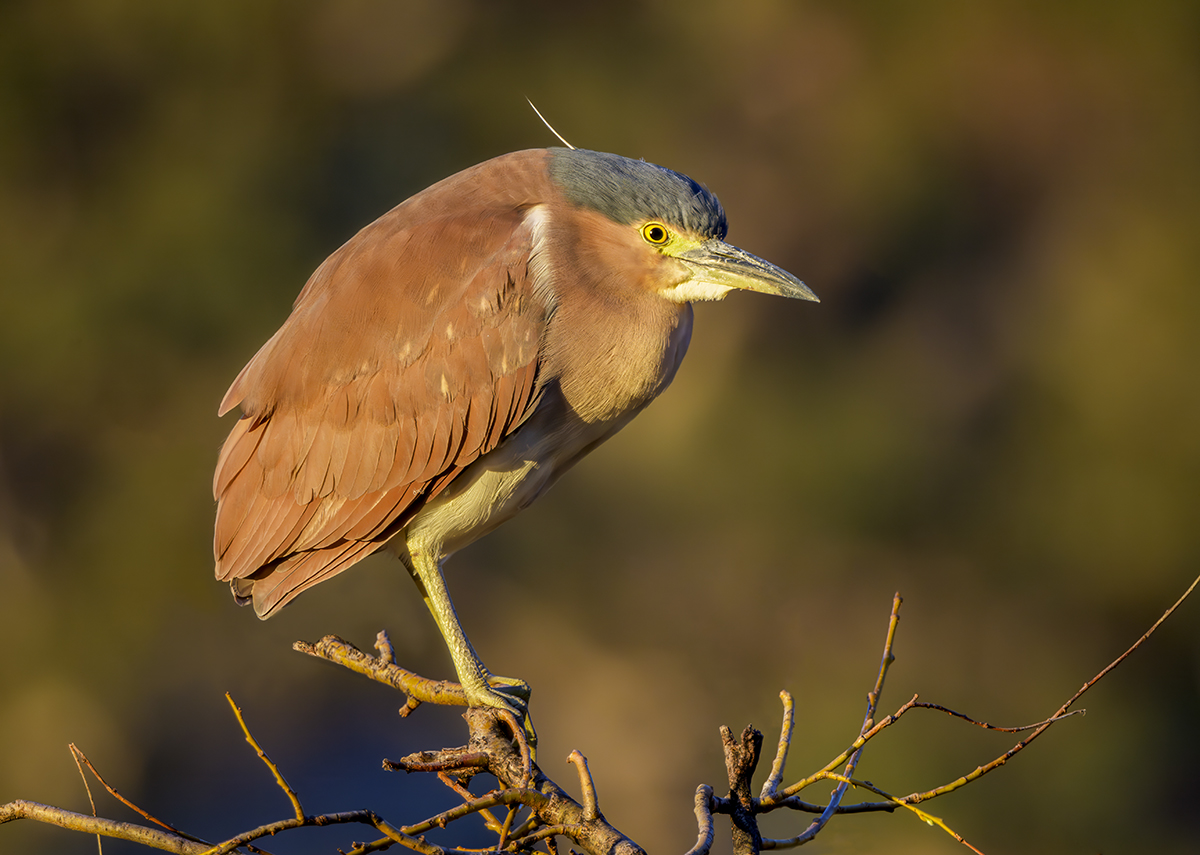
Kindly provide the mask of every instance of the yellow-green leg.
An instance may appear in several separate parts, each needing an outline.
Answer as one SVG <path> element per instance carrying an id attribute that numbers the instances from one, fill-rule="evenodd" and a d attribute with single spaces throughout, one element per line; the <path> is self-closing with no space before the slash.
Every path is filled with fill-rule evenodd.
<path id="1" fill-rule="evenodd" d="M 521 680 L 493 675 L 482 662 L 466 636 L 450 598 L 439 562 L 423 552 L 411 551 L 401 558 L 417 585 L 427 606 L 435 621 L 450 653 L 459 680 L 470 706 L 500 709 L 512 713 L 523 726 L 531 746 L 536 745 L 536 735 L 529 719 L 527 706 L 531 691 L 527 683 Z"/>

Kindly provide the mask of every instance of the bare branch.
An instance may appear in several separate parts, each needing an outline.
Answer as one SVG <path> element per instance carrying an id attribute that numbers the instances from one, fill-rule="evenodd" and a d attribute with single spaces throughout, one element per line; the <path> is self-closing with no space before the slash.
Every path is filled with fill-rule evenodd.
<path id="1" fill-rule="evenodd" d="M 438 752 L 423 751 L 405 757 L 398 761 L 384 760 L 382 766 L 387 771 L 424 772 L 435 772 L 441 775 L 446 773 L 463 772 L 470 774 L 486 770 L 491 760 L 484 752 L 472 752 L 465 748 L 460 749 L 444 749 Z"/>
<path id="2" fill-rule="evenodd" d="M 733 828 L 733 847 L 735 855 L 755 855 L 761 848 L 761 836 L 756 821 L 757 804 L 750 794 L 751 780 L 759 759 L 763 737 L 761 732 L 749 726 L 744 729 L 739 740 L 735 740 L 730 729 L 724 725 L 720 728 L 730 789 L 728 810 Z"/>
<path id="3" fill-rule="evenodd" d="M 535 763 L 531 763 L 530 789 L 522 792 L 540 794 L 545 800 L 535 804 L 527 802 L 541 823 L 562 828 L 561 834 L 568 837 L 590 855 L 644 855 L 643 850 L 607 822 L 598 808 L 594 818 L 589 819 L 583 807 L 540 771 Z M 510 789 L 529 775 L 519 751 L 515 748 L 512 730 L 490 710 L 470 708 L 465 715 L 471 730 L 471 748 L 487 752 L 492 759 L 489 770 L 503 786 Z M 511 846 L 524 846 L 525 842 L 536 835 L 536 839 L 548 839 L 536 832 L 524 838 L 510 841 Z"/>
<path id="4" fill-rule="evenodd" d="M 868 711 L 867 722 L 864 726 L 863 731 L 869 729 L 871 720 L 881 695 L 888 670 L 895 660 L 893 652 L 895 638 L 898 626 L 899 612 L 903 599 L 898 591 L 894 595 L 882 658 L 876 682 L 873 689 L 868 695 Z"/>
<path id="5" fill-rule="evenodd" d="M 179 835 L 153 828 L 86 815 L 22 799 L 0 806 L 0 824 L 19 819 L 30 819 L 78 832 L 101 835 L 134 842 L 152 848 L 183 855 L 200 855 L 211 850 L 211 845 L 185 838 Z"/>
<path id="6" fill-rule="evenodd" d="M 457 771 L 472 774 L 481 769 L 477 764 L 480 754 L 488 757 L 487 769 L 504 787 L 498 793 L 469 802 L 432 820 L 435 824 L 452 821 L 462 815 L 486 807 L 517 802 L 530 806 L 542 825 L 556 827 L 586 852 L 596 855 L 643 855 L 639 847 L 605 821 L 597 806 L 594 818 L 540 771 L 522 737 L 522 731 L 510 715 L 507 720 L 495 711 L 469 708 L 465 714 L 472 737 L 467 747 L 411 755 L 387 767 L 453 774 Z M 315 645 L 298 642 L 293 647 L 299 651 L 331 661 L 425 702 L 449 705 L 465 705 L 465 696 L 457 683 L 428 680 L 381 658 L 372 657 L 336 636 L 327 636 Z M 537 831 L 509 841 L 510 848 L 553 837 Z M 407 834 L 421 833 L 428 822 L 403 828 Z"/>
<path id="7" fill-rule="evenodd" d="M 299 640 L 293 644 L 293 649 L 334 663 L 405 693 L 411 701 L 448 705 L 467 706 L 466 695 L 459 684 L 448 681 L 440 681 L 424 678 L 387 660 L 372 657 L 336 636 L 329 634 L 313 645 Z"/>
<path id="8" fill-rule="evenodd" d="M 522 849 L 531 847 L 533 843 L 543 840 L 550 842 L 553 837 L 560 836 L 571 836 L 578 833 L 578 827 L 564 824 L 543 827 L 537 831 L 517 840 L 511 841 L 515 845 L 519 845 Z"/>
<path id="9" fill-rule="evenodd" d="M 901 597 L 894 597 L 883 654 L 858 737 L 827 766 L 789 786 L 782 787 L 795 726 L 794 700 L 786 691 L 779 694 L 784 708 L 777 751 L 760 799 L 750 796 L 750 784 L 761 754 L 762 734 L 748 726 L 737 740 L 726 726 L 721 729 L 730 788 L 728 799 L 715 797 L 710 786 L 700 785 L 694 799 L 698 839 L 687 855 L 710 855 L 714 836 L 713 814 L 728 814 L 732 820 L 736 855 L 800 845 L 812 839 L 834 815 L 905 810 L 931 826 L 939 827 L 973 851 L 979 852 L 939 818 L 918 807 L 920 803 L 953 791 L 1003 765 L 1058 720 L 1083 712 L 1070 709 L 1081 696 L 1139 648 L 1200 584 L 1200 577 L 1134 644 L 1086 683 L 1047 720 L 1028 725 L 1001 728 L 939 704 L 919 701 L 916 694 L 889 716 L 876 720 L 885 680 L 892 664 Z M 122 839 L 181 855 L 224 855 L 261 838 L 292 829 L 350 823 L 370 825 L 383 835 L 379 840 L 353 844 L 349 855 L 362 855 L 400 845 L 425 855 L 444 855 L 448 850 L 427 843 L 421 835 L 471 815 L 480 815 L 498 840 L 492 850 L 449 850 L 458 853 L 491 851 L 519 853 L 542 841 L 552 855 L 558 855 L 557 837 L 566 837 L 586 855 L 644 855 L 644 851 L 604 820 L 586 759 L 577 750 L 568 757 L 579 775 L 583 804 L 575 801 L 537 768 L 530 738 L 511 713 L 469 708 L 464 715 L 471 735 L 467 746 L 414 754 L 395 762 L 384 760 L 384 768 L 435 773 L 463 799 L 460 805 L 416 823 L 399 828 L 369 810 L 306 816 L 298 796 L 252 735 L 238 706 L 226 695 L 248 743 L 268 768 L 291 803 L 293 816 L 261 826 L 214 845 L 180 832 L 128 801 L 109 785 L 74 744 L 70 748 L 82 775 L 85 766 L 113 796 L 164 830 L 90 816 L 28 801 L 15 801 L 0 807 L 0 823 L 27 818 L 85 833 Z M 940 788 L 899 797 L 854 776 L 865 745 L 913 709 L 935 710 L 989 730 L 1030 733 L 1001 756 Z M 429 680 L 397 666 L 387 634 L 381 632 L 374 643 L 379 654 L 376 658 L 331 635 L 314 645 L 297 642 L 296 650 L 331 661 L 407 694 L 402 716 L 423 702 L 465 706 L 465 697 L 459 684 Z M 790 839 L 763 839 L 759 833 L 756 815 L 783 808 L 819 815 L 804 831 Z M 798 797 L 803 789 L 822 780 L 835 785 L 827 805 L 813 804 Z M 471 778 L 484 770 L 496 778 L 500 788 L 477 797 L 468 788 Z M 840 802 L 851 786 L 875 793 L 884 800 L 844 806 Z M 528 807 L 530 815 L 518 823 L 521 807 Z M 502 822 L 492 810 L 508 808 Z"/>
<path id="10" fill-rule="evenodd" d="M 575 766 L 578 773 L 583 801 L 583 816 L 586 821 L 592 821 L 598 818 L 602 818 L 598 809 L 597 796 L 594 783 L 587 765 L 586 758 L 577 750 L 572 750 L 567 760 Z"/>
<path id="11" fill-rule="evenodd" d="M 713 790 L 709 785 L 701 784 L 696 791 L 694 803 L 694 808 L 698 826 L 698 835 L 696 845 L 684 855 L 708 855 L 714 839 L 714 825 L 711 807 L 713 796 Z"/>

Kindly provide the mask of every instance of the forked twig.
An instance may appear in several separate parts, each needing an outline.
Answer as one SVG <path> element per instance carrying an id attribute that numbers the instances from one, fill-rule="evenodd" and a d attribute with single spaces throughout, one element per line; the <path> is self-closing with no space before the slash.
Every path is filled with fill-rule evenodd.
<path id="1" fill-rule="evenodd" d="M 80 778 L 84 786 L 92 811 L 92 816 L 98 816 L 94 799 L 80 760 L 80 754 L 73 743 L 69 743 L 69 749 L 75 762 Z M 98 851 L 98 855 L 103 855 L 102 836 L 97 834 L 96 839 Z"/>
<path id="2" fill-rule="evenodd" d="M 869 782 L 850 778 L 830 771 L 821 777 L 825 779 L 836 781 L 843 786 L 851 786 L 868 790 L 887 799 L 888 803 L 871 803 L 874 804 L 891 804 L 893 808 L 906 808 L 924 823 L 941 828 L 961 843 L 980 855 L 982 853 L 946 824 L 942 819 L 908 803 L 901 797 L 894 796 Z M 764 840 L 764 848 L 790 848 L 801 844 L 812 838 L 803 833 L 796 837 L 784 840 Z"/>
<path id="3" fill-rule="evenodd" d="M 858 738 L 850 749 L 822 770 L 821 777 L 838 781 L 824 810 L 802 833 L 787 841 L 772 841 L 773 848 L 798 846 L 814 838 L 837 813 L 862 755 L 863 748 L 876 731 L 874 720 L 889 668 L 895 662 L 894 647 L 899 618 L 899 612 L 903 599 L 898 592 L 894 594 L 881 661 L 874 686 L 867 696 L 867 708 Z M 833 779 L 829 774 L 834 766 L 841 765 L 844 757 L 845 769 L 842 776 Z M 790 788 L 786 794 L 799 791 L 795 788 Z"/>
<path id="4" fill-rule="evenodd" d="M 184 839 L 207 845 L 211 845 L 201 838 L 193 836 L 174 827 L 168 823 L 154 816 L 129 800 L 106 781 L 83 752 L 72 742 L 68 746 L 77 764 L 82 763 L 110 795 L 145 819 Z M 96 810 L 94 801 L 92 801 L 93 817 Z M 91 794 L 89 789 L 89 800 L 91 801 Z"/>
<path id="5" fill-rule="evenodd" d="M 1002 755 L 951 783 L 922 793 L 914 793 L 904 797 L 906 803 L 914 804 L 952 792 L 1002 766 L 1059 720 L 1067 716 L 1067 711 L 1089 690 L 1126 659 L 1152 635 L 1182 604 L 1200 583 L 1200 577 L 1196 577 L 1186 590 L 1155 622 L 1150 628 L 1119 656 L 1088 681 L 1049 718 L 1037 726 L 1027 738 L 1017 743 Z"/>
<path id="6" fill-rule="evenodd" d="M 465 801 L 474 800 L 475 796 L 464 786 L 444 771 L 438 771 L 438 778 Z M 485 808 L 481 808 L 478 813 L 484 819 L 486 827 L 491 831 L 498 834 L 502 825 L 491 811 Z"/>

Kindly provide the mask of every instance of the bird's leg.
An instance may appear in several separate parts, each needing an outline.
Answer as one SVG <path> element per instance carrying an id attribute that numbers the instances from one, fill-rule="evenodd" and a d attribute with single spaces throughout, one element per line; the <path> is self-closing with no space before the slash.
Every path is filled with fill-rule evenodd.
<path id="1" fill-rule="evenodd" d="M 401 558 L 417 585 L 447 645 L 460 682 L 470 706 L 503 709 L 515 715 L 524 725 L 527 735 L 533 736 L 532 726 L 529 722 L 527 711 L 531 688 L 522 680 L 493 676 L 480 659 L 465 634 L 448 593 L 439 562 L 423 551 L 410 549 L 407 556 Z"/>

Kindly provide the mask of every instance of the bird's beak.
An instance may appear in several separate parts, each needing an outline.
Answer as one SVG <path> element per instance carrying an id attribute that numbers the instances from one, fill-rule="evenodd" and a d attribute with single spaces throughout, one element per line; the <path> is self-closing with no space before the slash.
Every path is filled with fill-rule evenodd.
<path id="1" fill-rule="evenodd" d="M 676 257 L 694 270 L 695 276 L 706 284 L 722 288 L 747 290 L 793 298 L 819 302 L 819 297 L 801 281 L 786 271 L 737 247 L 717 239 L 709 239 L 692 249 L 679 253 Z"/>

